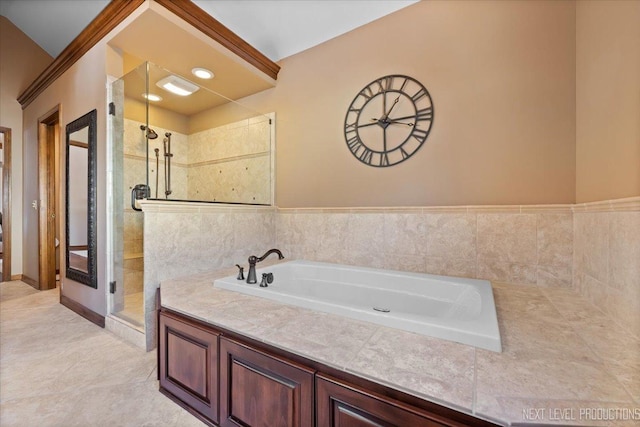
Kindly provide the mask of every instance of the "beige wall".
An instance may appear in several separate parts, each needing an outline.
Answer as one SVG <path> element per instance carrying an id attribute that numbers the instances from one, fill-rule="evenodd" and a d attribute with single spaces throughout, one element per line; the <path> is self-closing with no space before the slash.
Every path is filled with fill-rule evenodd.
<path id="1" fill-rule="evenodd" d="M 282 60 L 277 87 L 241 101 L 258 111 L 277 111 L 277 206 L 282 207 L 399 206 L 493 204 L 573 203 L 575 193 L 575 3 L 551 1 L 429 1 L 418 3 L 325 43 Z M 431 93 L 435 107 L 435 120 L 427 142 L 414 157 L 399 165 L 381 169 L 362 165 L 348 150 L 342 133 L 346 109 L 360 89 L 376 78 L 393 73 L 405 74 L 420 80 Z"/>
<path id="2" fill-rule="evenodd" d="M 108 245 L 106 230 L 110 217 L 107 211 L 107 95 L 108 75 L 116 73 L 122 69 L 122 61 L 120 56 L 107 46 L 107 41 L 112 37 L 108 35 L 94 46 L 70 68 L 40 94 L 23 112 L 24 134 L 24 159 L 23 206 L 25 223 L 33 225 L 24 228 L 23 239 L 25 258 L 23 265 L 25 274 L 33 278 L 38 278 L 38 258 L 32 254 L 37 252 L 38 229 L 37 224 L 37 212 L 29 207 L 32 200 L 38 199 L 37 176 L 37 120 L 58 104 L 60 108 L 60 141 L 65 141 L 65 128 L 67 124 L 94 109 L 97 109 L 97 252 L 97 263 L 98 285 L 97 289 L 72 281 L 62 275 L 62 294 L 101 315 L 106 315 L 107 277 L 108 277 L 107 252 Z M 139 15 L 143 8 L 139 8 L 109 34 L 114 35 Z M 61 176 L 65 173 L 64 159 L 66 154 L 64 144 L 62 144 L 59 161 Z M 66 197 L 64 185 L 62 185 L 60 197 L 62 201 Z M 65 242 L 64 230 L 61 230 L 60 242 Z M 65 272 L 64 257 L 60 266 L 61 271 Z"/>
<path id="3" fill-rule="evenodd" d="M 25 229 L 23 236 L 25 248 L 24 273 L 29 277 L 38 278 L 38 257 L 29 254 L 37 253 L 38 228 L 37 223 L 37 211 L 29 207 L 31 201 L 38 199 L 37 174 L 38 145 L 37 140 L 37 120 L 54 107 L 60 104 L 60 140 L 62 144 L 58 161 L 63 176 L 65 171 L 63 160 L 67 150 L 64 146 L 66 124 L 97 108 L 97 190 L 98 290 L 75 282 L 63 276 L 62 294 L 80 303 L 99 314 L 105 315 L 105 281 L 106 267 L 104 262 L 106 246 L 106 223 L 107 219 L 106 204 L 106 98 L 105 50 L 104 46 L 99 44 L 93 48 L 52 84 L 24 110 L 24 167 L 26 172 L 24 176 L 24 218 L 26 223 L 35 225 Z M 61 186 L 61 200 L 66 197 L 64 185 Z M 64 231 L 61 229 L 60 241 L 65 242 Z M 61 259 L 61 272 L 65 271 L 64 260 Z"/>
<path id="4" fill-rule="evenodd" d="M 595 201 L 640 195 L 640 1 L 577 2 L 576 15 L 576 104 L 576 198 L 578 202 Z"/>
<path id="5" fill-rule="evenodd" d="M 23 132 L 22 109 L 16 99 L 43 70 L 52 62 L 53 58 L 37 45 L 12 23 L 3 16 L 0 17 L 0 125 L 12 129 L 12 174 L 11 178 L 12 196 L 11 218 L 12 222 L 12 252 L 11 269 L 12 275 L 18 275 L 23 273 L 23 246 L 21 237 L 23 228 L 23 203 L 22 190 Z"/>

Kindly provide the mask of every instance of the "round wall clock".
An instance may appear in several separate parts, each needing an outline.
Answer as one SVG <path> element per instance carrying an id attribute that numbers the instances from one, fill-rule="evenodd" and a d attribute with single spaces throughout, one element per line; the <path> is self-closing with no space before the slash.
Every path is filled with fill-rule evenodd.
<path id="1" fill-rule="evenodd" d="M 344 132 L 347 145 L 352 154 L 360 161 L 370 166 L 379 167 L 386 167 L 401 163 L 416 153 L 428 137 L 434 119 L 434 107 L 430 94 L 422 84 L 413 78 L 402 75 L 388 75 L 371 82 L 358 93 L 347 110 L 344 126 Z"/>

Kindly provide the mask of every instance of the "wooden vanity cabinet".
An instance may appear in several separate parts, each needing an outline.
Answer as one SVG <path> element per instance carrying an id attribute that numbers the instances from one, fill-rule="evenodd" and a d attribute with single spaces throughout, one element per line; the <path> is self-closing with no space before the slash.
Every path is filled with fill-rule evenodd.
<path id="1" fill-rule="evenodd" d="M 456 425 L 447 422 L 443 423 L 436 421 L 437 416 L 423 412 L 418 409 L 386 397 L 375 395 L 365 390 L 360 389 L 355 386 L 327 377 L 322 374 L 316 374 L 316 427 L 323 427 L 438 427 Z"/>
<path id="2" fill-rule="evenodd" d="M 218 334 L 197 324 L 171 314 L 161 312 L 159 316 L 159 373 L 160 391 L 174 400 L 182 406 L 199 416 L 203 421 L 218 422 Z"/>
<path id="3" fill-rule="evenodd" d="M 306 367 L 261 351 L 236 341 L 222 337 L 220 341 L 220 426 L 310 427 L 314 425 L 313 415 L 314 401 L 314 371 Z"/>
<path id="4" fill-rule="evenodd" d="M 494 424 L 434 403 L 407 395 L 342 371 L 334 369 L 252 340 L 237 334 L 210 326 L 168 310 L 161 309 L 159 313 L 159 343 L 158 350 L 160 391 L 192 413 L 208 425 L 258 427 L 374 427 L 494 426 Z"/>

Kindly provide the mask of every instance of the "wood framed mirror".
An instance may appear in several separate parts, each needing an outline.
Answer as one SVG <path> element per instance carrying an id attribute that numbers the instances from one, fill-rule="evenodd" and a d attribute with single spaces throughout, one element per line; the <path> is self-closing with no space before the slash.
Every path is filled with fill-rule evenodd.
<path id="1" fill-rule="evenodd" d="M 66 243 L 65 247 L 66 267 L 66 277 L 97 289 L 97 267 L 96 263 L 97 237 L 96 223 L 97 219 L 96 206 L 96 142 L 97 111 L 95 109 L 68 124 L 66 128 L 66 182 L 65 217 Z"/>

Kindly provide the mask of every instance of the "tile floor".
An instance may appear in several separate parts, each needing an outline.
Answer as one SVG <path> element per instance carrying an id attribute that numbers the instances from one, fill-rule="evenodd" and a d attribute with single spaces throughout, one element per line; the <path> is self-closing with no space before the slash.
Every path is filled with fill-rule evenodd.
<path id="1" fill-rule="evenodd" d="M 19 281 L 0 283 L 0 427 L 11 427 L 129 426 L 133 427 L 148 426 L 188 427 L 204 425 L 159 392 L 156 377 L 156 360 L 154 351 L 147 353 L 86 320 L 59 304 L 59 290 L 38 291 Z"/>

